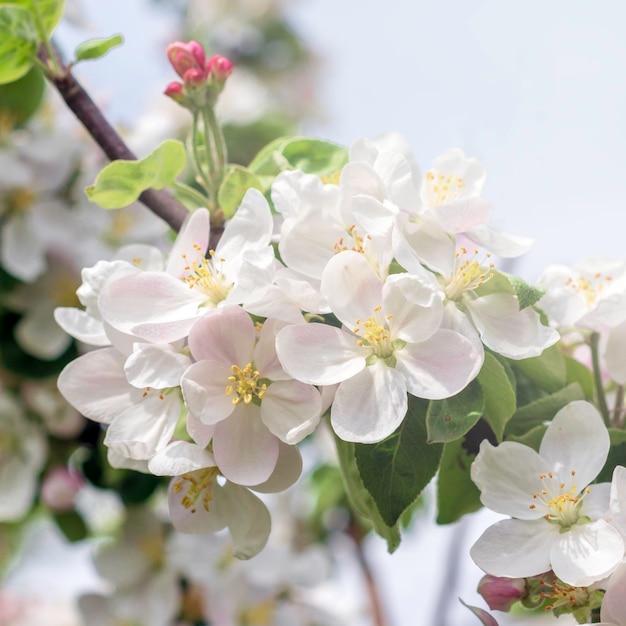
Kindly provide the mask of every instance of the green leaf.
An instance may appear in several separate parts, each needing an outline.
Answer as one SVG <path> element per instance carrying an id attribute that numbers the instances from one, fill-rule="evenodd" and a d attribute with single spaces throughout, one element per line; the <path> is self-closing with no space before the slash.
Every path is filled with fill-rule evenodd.
<path id="1" fill-rule="evenodd" d="M 513 275 L 507 275 L 507 277 L 514 289 L 519 302 L 519 309 L 522 310 L 537 303 L 545 293 L 545 288 L 530 285 L 520 278 Z"/>
<path id="2" fill-rule="evenodd" d="M 476 511 L 482 507 L 480 500 L 480 491 L 470 478 L 470 468 L 475 456 L 470 454 L 463 446 L 463 439 L 445 444 L 438 477 L 437 484 L 437 524 L 446 524 L 454 522 L 464 515 Z"/>
<path id="3" fill-rule="evenodd" d="M 348 151 L 345 147 L 326 141 L 314 139 L 303 139 L 299 138 L 291 141 L 283 147 L 282 153 L 292 167 L 299 169 L 307 173 L 327 177 L 337 175 L 348 161 Z"/>
<path id="4" fill-rule="evenodd" d="M 557 346 L 552 346 L 548 348 L 539 356 L 517 361 L 510 360 L 509 362 L 514 368 L 518 368 L 539 387 L 549 393 L 553 393 L 566 385 L 566 367 L 564 358 Z"/>
<path id="5" fill-rule="evenodd" d="M 6 84 L 0 85 L 0 111 L 8 116 L 12 124 L 16 126 L 20 126 L 26 123 L 38 109 L 42 100 L 45 88 L 45 80 L 41 71 L 36 67 L 32 67 L 26 74 L 16 81 Z"/>
<path id="6" fill-rule="evenodd" d="M 485 360 L 477 378 L 484 394 L 484 417 L 493 431 L 498 441 L 501 441 L 506 425 L 516 411 L 516 402 L 515 381 L 513 375 L 505 364 L 501 363 L 492 353 L 485 352 Z"/>
<path id="7" fill-rule="evenodd" d="M 532 448 L 536 451 L 538 451 L 545 432 L 547 429 L 547 425 L 541 424 L 532 428 L 522 435 L 517 436 L 513 435 L 507 435 L 507 441 L 517 442 L 528 446 Z"/>
<path id="8" fill-rule="evenodd" d="M 514 289 L 508 277 L 508 275 L 499 271 L 494 268 L 488 268 L 484 266 L 482 268 L 485 274 L 489 274 L 489 279 L 486 279 L 480 286 L 475 289 L 476 294 L 481 297 L 496 293 L 514 295 Z"/>
<path id="9" fill-rule="evenodd" d="M 586 400 L 594 401 L 595 391 L 595 384 L 593 374 L 589 368 L 579 361 L 571 357 L 565 356 L 566 378 L 568 383 L 576 382 L 579 383 L 584 392 Z"/>
<path id="10" fill-rule="evenodd" d="M 418 497 L 437 471 L 443 450 L 443 444 L 427 444 L 426 420 L 427 402 L 413 397 L 409 394 L 409 406 L 407 414 L 399 428 L 391 435 L 381 442 L 374 444 L 355 444 L 355 451 L 358 468 L 363 484 L 373 498 L 382 519 L 389 526 L 395 526 L 404 512 Z"/>
<path id="11" fill-rule="evenodd" d="M 65 0 L 11 0 L 11 4 L 19 5 L 29 10 L 33 16 L 39 35 L 40 42 L 46 40 L 52 33 L 63 15 L 65 4 Z"/>
<path id="12" fill-rule="evenodd" d="M 0 4 L 0 84 L 11 83 L 22 77 L 30 70 L 37 53 L 39 39 L 35 22 L 31 13 L 27 8 L 13 4 Z"/>
<path id="13" fill-rule="evenodd" d="M 72 542 L 79 541 L 85 539 L 88 533 L 87 527 L 82 517 L 75 511 L 67 511 L 54 513 L 53 517 L 58 526 L 68 540 Z"/>
<path id="14" fill-rule="evenodd" d="M 282 149 L 293 139 L 290 137 L 279 137 L 268 144 L 261 149 L 252 160 L 248 166 L 248 169 L 258 175 L 264 175 L 275 176 L 284 170 L 292 168 L 289 162 L 282 154 Z"/>
<path id="15" fill-rule="evenodd" d="M 349 502 L 356 513 L 366 520 L 371 522 L 376 533 L 387 541 L 388 551 L 392 554 L 400 544 L 401 538 L 398 524 L 388 526 L 383 520 L 378 510 L 376 503 L 365 487 L 361 478 L 357 464 L 354 443 L 344 441 L 335 436 L 335 441 L 341 470 Z"/>
<path id="16" fill-rule="evenodd" d="M 613 446 L 620 445 L 626 442 L 626 431 L 620 429 L 610 428 L 608 430 L 610 438 L 611 445 Z"/>
<path id="17" fill-rule="evenodd" d="M 82 43 L 75 49 L 75 62 L 100 58 L 108 53 L 112 48 L 119 46 L 123 43 L 123 37 L 119 33 L 108 38 L 95 38 Z"/>
<path id="18" fill-rule="evenodd" d="M 554 393 L 539 399 L 518 409 L 513 416 L 508 425 L 507 429 L 507 433 L 518 435 L 525 433 L 535 426 L 545 421 L 552 420 L 556 413 L 567 404 L 572 401 L 585 399 L 584 393 L 580 385 L 576 382 L 570 384 Z"/>
<path id="19" fill-rule="evenodd" d="M 443 442 L 443 443 L 453 441 L 465 435 L 482 416 L 485 404 L 484 396 L 480 385 L 475 380 L 469 386 L 455 396 L 439 401 L 431 401 L 428 408 L 426 418 L 428 437 L 428 443 Z"/>
<path id="20" fill-rule="evenodd" d="M 255 188 L 263 193 L 266 191 L 266 187 L 261 179 L 253 172 L 239 165 L 230 165 L 219 188 L 218 197 L 218 203 L 224 214 L 227 219 L 233 215 L 240 204 L 247 190 L 251 188 Z"/>
<path id="21" fill-rule="evenodd" d="M 141 193 L 149 188 L 158 189 L 173 185 L 185 166 L 186 160 L 186 154 L 183 144 L 176 140 L 166 140 L 161 144 L 150 154 L 141 160 L 133 161 L 121 160 L 115 161 L 106 166 L 98 175 L 93 185 L 85 189 L 89 199 L 105 209 L 113 209 L 125 207 L 137 200 Z"/>

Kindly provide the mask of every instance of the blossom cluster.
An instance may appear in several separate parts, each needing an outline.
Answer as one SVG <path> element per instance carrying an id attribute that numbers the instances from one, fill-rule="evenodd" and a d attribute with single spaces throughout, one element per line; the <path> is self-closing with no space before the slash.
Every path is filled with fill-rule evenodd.
<path id="1" fill-rule="evenodd" d="M 165 260 L 156 248 L 132 245 L 122 249 L 115 259 L 83 270 L 78 297 L 84 308 L 57 308 L 55 318 L 63 329 L 82 342 L 100 347 L 69 363 L 59 377 L 59 389 L 84 416 L 107 425 L 105 440 L 111 465 L 173 477 L 168 495 L 173 525 L 186 532 L 204 532 L 229 527 L 240 556 L 249 557 L 262 547 L 269 531 L 269 518 L 261 501 L 249 491 L 281 491 L 298 479 L 301 460 L 296 445 L 313 432 L 326 409 L 336 435 L 349 442 L 376 443 L 391 435 L 406 417 L 408 394 L 429 400 L 446 399 L 462 391 L 480 372 L 486 347 L 513 360 L 536 356 L 558 339 L 559 333 L 543 324 L 533 307 L 522 308 L 511 284 L 494 267 L 489 254 L 514 255 L 525 251 L 529 241 L 492 230 L 487 224 L 492 207 L 481 197 L 484 169 L 455 149 L 438 158 L 423 178 L 397 145 L 381 148 L 366 139 L 352 145 L 347 165 L 328 180 L 296 169 L 277 175 L 270 193 L 274 213 L 264 194 L 249 188 L 214 250 L 208 249 L 211 232 L 210 212 L 202 208 L 192 211 Z"/>

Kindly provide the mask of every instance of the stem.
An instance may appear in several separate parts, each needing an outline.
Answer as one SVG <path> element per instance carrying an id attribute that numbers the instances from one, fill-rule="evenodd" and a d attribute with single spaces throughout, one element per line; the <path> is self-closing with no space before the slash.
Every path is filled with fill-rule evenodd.
<path id="1" fill-rule="evenodd" d="M 182 195 L 186 196 L 190 201 L 197 205 L 202 207 L 211 208 L 209 205 L 210 203 L 208 199 L 194 188 L 182 182 L 176 181 L 173 187 L 175 191 Z"/>
<path id="2" fill-rule="evenodd" d="M 199 120 L 198 113 L 194 111 L 193 115 L 191 145 L 191 150 L 193 158 L 192 161 L 198 180 L 204 187 L 210 196 L 212 201 L 214 201 L 214 191 L 212 187 L 212 181 L 210 175 L 207 175 L 203 166 L 203 160 L 198 151 L 199 142 L 198 137 Z M 205 148 L 205 153 L 207 152 L 208 148 Z"/>
<path id="3" fill-rule="evenodd" d="M 221 126 L 217 121 L 213 108 L 205 110 L 205 111 L 205 126 L 207 122 L 211 130 L 211 135 L 214 141 L 216 157 L 216 172 L 218 187 L 222 180 L 227 160 L 227 149 L 226 144 Z"/>
<path id="4" fill-rule="evenodd" d="M 590 344 L 592 359 L 594 377 L 598 407 L 603 418 L 605 424 L 607 428 L 611 426 L 610 416 L 603 385 L 599 357 L 599 343 L 600 335 L 596 332 L 592 332 L 590 339 Z"/>
<path id="5" fill-rule="evenodd" d="M 382 604 L 379 593 L 373 573 L 366 558 L 363 548 L 364 532 L 353 520 L 347 529 L 347 533 L 352 539 L 354 543 L 357 560 L 363 575 L 366 585 L 374 626 L 386 626 L 387 623 L 385 619 Z"/>
<path id="6" fill-rule="evenodd" d="M 59 55 L 50 47 L 61 71 L 60 75 L 46 74 L 47 78 L 56 88 L 69 107 L 110 160 L 120 159 L 137 160 L 135 156 L 115 130 L 104 117 L 101 111 L 67 68 L 59 60 Z M 167 189 L 160 190 L 148 189 L 139 196 L 139 200 L 148 208 L 158 216 L 165 220 L 175 231 L 179 230 L 188 214 L 187 210 Z M 45 46 L 40 46 L 38 57 L 48 67 L 51 58 Z"/>
<path id="7" fill-rule="evenodd" d="M 205 150 L 208 163 L 209 163 L 209 174 L 211 179 L 211 183 L 215 191 L 216 196 L 221 180 L 219 177 L 220 162 L 219 161 L 215 143 L 208 120 L 208 111 L 205 107 L 202 111 L 202 118 L 204 137 Z"/>
<path id="8" fill-rule="evenodd" d="M 624 402 L 624 385 L 618 385 L 616 391 L 615 403 L 613 413 L 613 425 L 618 428 L 622 428 L 624 424 L 623 422 Z"/>

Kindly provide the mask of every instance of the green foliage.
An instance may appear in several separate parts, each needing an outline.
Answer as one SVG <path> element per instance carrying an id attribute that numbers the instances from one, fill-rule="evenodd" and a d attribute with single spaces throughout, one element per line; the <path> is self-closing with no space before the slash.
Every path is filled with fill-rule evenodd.
<path id="1" fill-rule="evenodd" d="M 337 451 L 342 475 L 350 504 L 355 513 L 371 523 L 377 534 L 386 540 L 389 553 L 394 552 L 400 544 L 401 538 L 398 524 L 388 525 L 382 518 L 376 503 L 366 488 L 361 478 L 357 464 L 355 448 L 356 444 L 344 441 L 335 437 Z"/>
<path id="2" fill-rule="evenodd" d="M 504 429 L 516 410 L 516 399 L 515 378 L 506 363 L 500 362 L 492 353 L 486 352 L 484 362 L 477 379 L 482 389 L 484 397 L 484 412 L 483 416 L 493 431 L 498 441 L 502 440 Z"/>
<path id="3" fill-rule="evenodd" d="M 522 310 L 537 303 L 545 293 L 546 289 L 530 285 L 520 278 L 512 275 L 506 275 L 513 288 L 519 302 L 519 309 Z"/>
<path id="4" fill-rule="evenodd" d="M 514 368 L 520 370 L 541 389 L 549 393 L 552 393 L 562 388 L 567 383 L 566 376 L 567 372 L 564 357 L 557 346 L 548 347 L 540 356 L 517 361 L 508 361 Z"/>
<path id="5" fill-rule="evenodd" d="M 290 162 L 282 155 L 282 151 L 292 138 L 286 137 L 279 137 L 262 148 L 256 155 L 249 164 L 248 169 L 258 175 L 275 176 L 284 170 L 290 168 Z"/>
<path id="6" fill-rule="evenodd" d="M 0 84 L 11 83 L 21 78 L 30 70 L 37 53 L 39 39 L 36 24 L 32 14 L 28 8 L 14 4 L 0 3 Z"/>
<path id="7" fill-rule="evenodd" d="M 584 393 L 586 400 L 593 402 L 595 395 L 595 384 L 592 371 L 579 361 L 571 357 L 565 356 L 566 377 L 567 383 L 577 382 L 580 386 Z"/>
<path id="8" fill-rule="evenodd" d="M 5 84 L 0 84 L 0 112 L 7 114 L 11 122 L 16 126 L 20 126 L 26 123 L 35 113 L 38 109 L 41 103 L 45 88 L 45 80 L 41 71 L 37 67 L 32 67 L 29 71 L 16 81 Z"/>
<path id="9" fill-rule="evenodd" d="M 159 189 L 173 185 L 185 166 L 186 162 L 186 154 L 183 144 L 176 140 L 166 140 L 157 147 L 154 151 L 144 158 L 136 161 L 118 160 L 107 165 L 98 175 L 93 185 L 86 188 L 86 192 L 89 199 L 105 209 L 113 209 L 125 207 L 137 200 L 141 193 L 150 188 Z"/>
<path id="10" fill-rule="evenodd" d="M 260 177 L 248 169 L 237 165 L 230 165 L 220 186 L 218 194 L 218 203 L 223 212 L 226 219 L 232 217 L 248 189 L 254 188 L 264 193 L 268 187 Z"/>
<path id="11" fill-rule="evenodd" d="M 428 438 L 428 443 L 443 443 L 457 440 L 472 428 L 482 415 L 485 407 L 485 399 L 480 384 L 474 381 L 458 394 L 450 398 L 438 401 L 431 401 L 428 408 L 426 419 Z"/>
<path id="12" fill-rule="evenodd" d="M 427 444 L 426 420 L 427 402 L 409 395 L 409 406 L 407 414 L 399 428 L 391 435 L 381 442 L 373 444 L 355 444 L 355 452 L 358 469 L 363 484 L 373 499 L 379 514 L 386 525 L 390 527 L 396 526 L 405 510 L 411 506 L 437 472 L 443 449 L 442 444 Z"/>
<path id="13" fill-rule="evenodd" d="M 438 476 L 437 485 L 437 523 L 446 524 L 454 522 L 464 515 L 475 511 L 481 508 L 480 493 L 470 476 L 470 468 L 475 456 L 469 453 L 463 446 L 463 440 L 459 439 L 445 445 Z"/>
<path id="14" fill-rule="evenodd" d="M 43 41 L 49 38 L 59 22 L 63 14 L 65 5 L 65 0 L 11 0 L 10 4 L 19 5 L 27 9 L 33 16 L 39 36 L 39 40 Z"/>
<path id="15" fill-rule="evenodd" d="M 89 40 L 76 47 L 75 54 L 75 62 L 86 60 L 90 60 L 99 58 L 107 54 L 112 48 L 119 46 L 123 43 L 123 38 L 121 34 L 117 34 L 107 38 L 97 38 Z"/>
<path id="16" fill-rule="evenodd" d="M 348 160 L 348 151 L 345 147 L 326 141 L 314 139 L 293 139 L 282 148 L 282 154 L 293 168 L 301 170 L 307 173 L 322 176 L 331 176 L 339 173 Z"/>
<path id="17" fill-rule="evenodd" d="M 67 539 L 73 542 L 87 538 L 88 531 L 85 523 L 82 517 L 75 511 L 57 512 L 53 517 L 57 525 Z"/>

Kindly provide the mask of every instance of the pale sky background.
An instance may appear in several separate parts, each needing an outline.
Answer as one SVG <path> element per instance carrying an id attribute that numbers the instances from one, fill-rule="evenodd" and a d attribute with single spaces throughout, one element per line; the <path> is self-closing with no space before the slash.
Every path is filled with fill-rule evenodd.
<path id="1" fill-rule="evenodd" d="M 515 2 L 499 0 L 448 0 L 433 2 L 398 0 L 294 0 L 290 12 L 294 25 L 322 61 L 319 96 L 325 117 L 305 127 L 305 132 L 348 145 L 359 136 L 374 137 L 389 130 L 404 134 L 423 170 L 439 154 L 456 145 L 483 162 L 488 174 L 484 194 L 495 206 L 493 226 L 537 240 L 534 248 L 517 262 L 513 270 L 532 282 L 548 263 L 574 263 L 590 256 L 620 256 L 624 255 L 626 139 L 626 4 L 616 0 L 593 3 L 576 0 L 527 0 Z M 135 114 L 160 95 L 165 83 L 175 77 L 164 66 L 162 47 L 167 41 L 167 21 L 143 10 L 145 0 L 83 0 L 86 12 L 94 17 L 94 37 L 123 32 L 126 46 L 83 71 L 110 101 L 116 118 L 130 124 Z M 421 529 L 421 536 L 408 537 L 396 556 L 387 557 L 380 542 L 372 546 L 389 610 L 394 617 L 391 626 L 412 626 L 430 623 L 416 616 L 415 599 L 440 571 L 450 533 L 447 529 Z M 461 595 L 470 602 L 478 575 L 464 552 Z M 479 623 L 461 609 L 450 617 L 449 626 Z M 59 29 L 59 43 L 78 43 L 71 29 Z M 481 523 L 469 521 L 466 544 L 480 532 Z"/>

